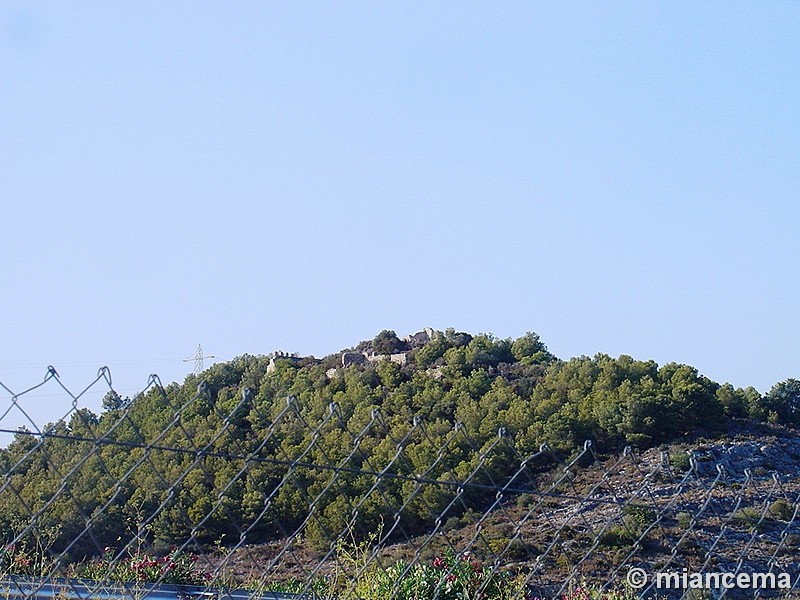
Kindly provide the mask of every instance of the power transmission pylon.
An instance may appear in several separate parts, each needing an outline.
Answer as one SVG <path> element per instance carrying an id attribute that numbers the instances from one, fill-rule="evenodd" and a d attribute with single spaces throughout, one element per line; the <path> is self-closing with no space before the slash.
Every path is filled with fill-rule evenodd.
<path id="1" fill-rule="evenodd" d="M 204 354 L 200 344 L 197 349 L 194 355 L 190 356 L 183 360 L 183 362 L 189 362 L 194 361 L 195 364 L 194 369 L 194 374 L 198 375 L 202 372 L 204 368 L 204 364 L 203 362 L 205 358 L 217 358 L 213 355 L 208 355 Z"/>

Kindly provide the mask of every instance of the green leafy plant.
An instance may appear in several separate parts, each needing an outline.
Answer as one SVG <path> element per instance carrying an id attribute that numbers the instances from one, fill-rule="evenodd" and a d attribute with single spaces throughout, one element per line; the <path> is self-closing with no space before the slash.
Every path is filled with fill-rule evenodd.
<path id="1" fill-rule="evenodd" d="M 52 566 L 53 562 L 41 548 L 31 548 L 24 542 L 17 544 L 10 544 L 5 547 L 0 555 L 0 573 L 5 574 L 39 576 L 47 574 Z"/>
<path id="2" fill-rule="evenodd" d="M 513 597 L 515 578 L 506 572 L 499 572 L 478 560 L 475 556 L 469 553 L 457 555 L 451 549 L 443 556 L 436 556 L 430 564 L 417 564 L 409 566 L 401 561 L 384 570 L 373 570 L 357 591 L 377 600 L 393 598 L 400 600 L 412 600 L 436 596 L 444 600 L 455 600 L 469 598 L 481 598 L 485 600 L 500 600 Z"/>
<path id="3" fill-rule="evenodd" d="M 763 527 L 764 522 L 762 513 L 758 509 L 751 507 L 745 507 L 734 512 L 732 516 L 732 520 L 750 529 Z"/>
<path id="4" fill-rule="evenodd" d="M 212 575 L 198 568 L 196 555 L 173 550 L 170 554 L 158 557 L 139 550 L 126 557 L 116 557 L 113 548 L 106 547 L 102 556 L 79 565 L 74 569 L 73 577 L 116 582 L 161 583 L 193 585 L 206 585 L 213 579 Z"/>
<path id="5" fill-rule="evenodd" d="M 634 600 L 638 597 L 634 590 L 626 588 L 600 589 L 587 584 L 582 584 L 573 588 L 566 594 L 553 600 Z M 525 596 L 525 600 L 546 600 L 530 594 Z"/>
<path id="6" fill-rule="evenodd" d="M 671 467 L 680 473 L 684 473 L 690 469 L 691 465 L 689 452 L 678 452 L 669 455 L 669 462 Z"/>
<path id="7" fill-rule="evenodd" d="M 638 504 L 628 504 L 623 511 L 625 525 L 634 531 L 638 533 L 656 520 L 656 511 L 646 505 Z"/>
<path id="8" fill-rule="evenodd" d="M 770 504 L 768 510 L 768 514 L 774 518 L 784 521 L 790 521 L 794 517 L 795 509 L 794 505 L 784 499 L 778 499 Z"/>
<path id="9" fill-rule="evenodd" d="M 685 530 L 691 527 L 693 517 L 692 517 L 691 513 L 685 512 L 681 512 L 676 515 L 677 524 L 680 528 Z"/>
<path id="10" fill-rule="evenodd" d="M 630 530 L 623 526 L 616 525 L 608 528 L 598 535 L 598 541 L 601 546 L 610 547 L 622 547 L 631 545 L 633 543 L 634 539 Z"/>

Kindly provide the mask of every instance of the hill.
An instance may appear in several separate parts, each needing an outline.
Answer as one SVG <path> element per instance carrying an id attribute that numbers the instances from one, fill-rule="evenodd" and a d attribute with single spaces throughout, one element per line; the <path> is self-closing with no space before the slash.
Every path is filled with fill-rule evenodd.
<path id="1" fill-rule="evenodd" d="M 322 359 L 279 352 L 264 356 L 244 355 L 164 388 L 157 383 L 132 399 L 108 391 L 100 415 L 78 408 L 65 420 L 49 425 L 41 434 L 22 431 L 0 455 L 7 482 L 0 492 L 0 530 L 7 542 L 43 547 L 63 564 L 89 559 L 116 547 L 120 556 L 134 548 L 164 553 L 170 548 L 229 548 L 232 564 L 243 548 L 287 548 L 300 543 L 305 552 L 327 552 L 346 535 L 355 545 L 378 534 L 381 547 L 427 548 L 434 534 L 484 522 L 482 515 L 502 514 L 501 520 L 532 523 L 526 497 L 542 504 L 541 486 L 563 465 L 597 466 L 630 446 L 650 457 L 659 444 L 682 442 L 698 436 L 723 437 L 731 431 L 758 431 L 759 424 L 794 427 L 799 421 L 800 382 L 791 379 L 777 384 L 766 395 L 709 380 L 689 365 L 599 355 L 562 360 L 552 355 L 534 332 L 513 340 L 448 330 L 425 330 L 401 339 L 391 330 Z M 501 536 L 513 550 L 497 552 L 508 560 L 549 548 L 541 534 L 521 543 L 523 528 Z M 551 505 L 556 514 L 569 509 L 563 480 Z M 609 473 L 596 467 L 582 485 L 589 491 Z M 587 533 L 597 532 L 598 517 L 586 509 Z M 617 531 L 618 538 L 632 542 L 631 534 Z"/>

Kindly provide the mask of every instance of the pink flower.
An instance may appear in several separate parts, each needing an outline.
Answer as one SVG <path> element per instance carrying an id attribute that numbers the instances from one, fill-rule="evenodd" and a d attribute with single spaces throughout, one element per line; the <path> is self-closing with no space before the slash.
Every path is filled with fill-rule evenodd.
<path id="1" fill-rule="evenodd" d="M 434 568 L 436 568 L 443 569 L 447 567 L 446 561 L 441 557 L 437 556 L 432 563 Z"/>

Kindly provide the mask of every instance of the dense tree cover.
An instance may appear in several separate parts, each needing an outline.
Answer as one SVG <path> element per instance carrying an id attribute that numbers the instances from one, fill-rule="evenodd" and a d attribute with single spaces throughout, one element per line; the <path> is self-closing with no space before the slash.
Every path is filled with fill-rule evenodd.
<path id="1" fill-rule="evenodd" d="M 731 418 L 748 418 L 792 425 L 800 425 L 800 382 L 789 378 L 766 394 L 713 382 L 689 366 L 598 355 L 561 361 L 552 355 L 534 332 L 513 340 L 447 330 L 423 344 L 410 344 L 387 330 L 358 347 L 379 354 L 407 351 L 406 365 L 386 360 L 329 371 L 338 358 L 277 360 L 268 371 L 269 357 L 243 356 L 186 379 L 183 385 L 154 386 L 133 400 L 108 392 L 100 416 L 84 409 L 49 427 L 44 439 L 21 432 L 0 455 L 6 478 L 0 493 L 0 533 L 7 541 L 46 536 L 50 549 L 78 559 L 132 541 L 161 549 L 190 540 L 208 544 L 218 540 L 255 543 L 299 532 L 323 546 L 347 527 L 366 534 L 380 519 L 395 537 L 428 531 L 448 517 L 492 503 L 495 491 L 416 481 L 466 481 L 501 485 L 519 469 L 520 459 L 535 453 L 544 442 L 557 452 L 567 453 L 590 438 L 601 451 L 615 451 L 626 445 L 650 446 L 696 430 L 721 427 Z M 376 483 L 375 473 L 394 474 Z"/>

